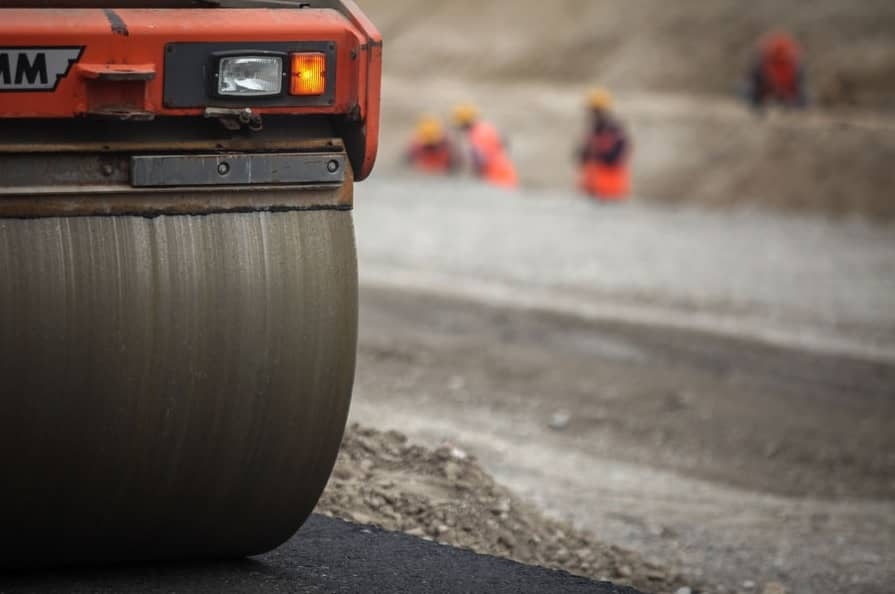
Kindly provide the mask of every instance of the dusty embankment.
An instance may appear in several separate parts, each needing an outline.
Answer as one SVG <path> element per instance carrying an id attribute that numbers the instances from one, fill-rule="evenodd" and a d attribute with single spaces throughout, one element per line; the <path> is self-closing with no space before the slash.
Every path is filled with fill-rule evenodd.
<path id="1" fill-rule="evenodd" d="M 421 80 L 446 75 L 471 81 L 577 83 L 598 80 L 617 90 L 653 93 L 691 93 L 697 96 L 731 95 L 760 35 L 779 27 L 791 31 L 803 47 L 812 95 L 824 108 L 853 107 L 872 110 L 895 110 L 895 44 L 891 33 L 895 26 L 895 6 L 887 0 L 816 0 L 807 5 L 769 0 L 756 0 L 747 4 L 737 0 L 692 0 L 685 2 L 590 0 L 493 0 L 487 3 L 469 0 L 434 3 L 423 0 L 363 0 L 362 6 L 382 30 L 386 41 L 387 73 Z"/>
<path id="2" fill-rule="evenodd" d="M 399 168 L 401 151 L 419 113 L 447 114 L 456 101 L 472 100 L 505 131 L 526 185 L 562 189 L 574 188 L 573 150 L 584 124 L 581 101 L 588 86 L 607 83 L 617 94 L 617 112 L 630 128 L 634 145 L 633 170 L 636 197 L 666 203 L 690 203 L 718 206 L 750 204 L 789 211 L 815 211 L 837 216 L 856 214 L 893 219 L 895 203 L 889 196 L 895 175 L 890 165 L 895 159 L 895 37 L 895 4 L 873 1 L 846 3 L 829 0 L 813 3 L 810 9 L 767 1 L 745 4 L 733 0 L 672 3 L 571 0 L 550 3 L 501 0 L 484 4 L 468 1 L 434 4 L 412 0 L 396 2 L 368 0 L 364 5 L 384 31 L 386 41 L 382 145 L 379 173 Z M 734 101 L 734 89 L 756 38 L 766 29 L 780 25 L 790 27 L 805 44 L 812 90 L 819 108 L 803 114 L 773 114 L 760 118 Z"/>
<path id="3" fill-rule="evenodd" d="M 895 202 L 889 197 L 895 181 L 895 121 L 873 113 L 771 113 L 762 117 L 745 110 L 731 100 L 680 94 L 619 93 L 617 110 L 630 129 L 634 145 L 632 164 L 635 197 L 663 204 L 689 203 L 711 207 L 748 206 L 767 207 L 789 212 L 818 212 L 837 217 L 856 215 L 889 220 L 895 218 Z M 472 98 L 506 133 L 525 186 L 572 191 L 576 180 L 572 155 L 585 121 L 581 103 L 587 85 L 554 86 L 542 83 L 494 83 L 448 79 L 418 79 L 386 76 L 383 91 L 385 109 L 379 174 L 394 174 L 402 168 L 401 154 L 414 124 L 414 114 L 429 111 L 446 114 L 453 103 Z"/>

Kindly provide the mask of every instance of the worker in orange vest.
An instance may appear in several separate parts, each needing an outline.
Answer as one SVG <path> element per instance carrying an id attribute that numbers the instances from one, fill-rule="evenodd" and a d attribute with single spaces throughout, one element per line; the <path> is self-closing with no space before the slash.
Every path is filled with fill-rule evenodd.
<path id="1" fill-rule="evenodd" d="M 493 185 L 506 188 L 516 188 L 519 184 L 517 171 L 507 152 L 505 143 L 497 129 L 491 124 L 480 119 L 478 111 L 475 107 L 469 104 L 456 105 L 453 111 L 453 119 L 456 127 L 462 131 L 468 144 L 471 164 L 475 175 L 485 181 Z"/>
<path id="2" fill-rule="evenodd" d="M 406 155 L 407 162 L 416 170 L 427 174 L 442 175 L 454 173 L 459 169 L 459 157 L 453 143 L 447 135 L 440 121 L 432 116 L 423 116 L 418 123 Z"/>
<path id="3" fill-rule="evenodd" d="M 801 108 L 807 105 L 804 70 L 801 61 L 801 52 L 796 42 L 787 32 L 773 32 L 761 41 L 756 58 L 750 68 L 747 84 L 748 101 L 757 109 L 770 102 L 776 102 L 786 107 Z"/>
<path id="4" fill-rule="evenodd" d="M 579 188 L 584 192 L 602 201 L 620 201 L 628 196 L 630 189 L 630 177 L 628 163 L 630 148 L 624 129 L 611 115 L 612 98 L 608 91 L 599 87 L 588 94 L 587 103 L 590 114 L 589 128 L 578 150 L 579 174 Z"/>

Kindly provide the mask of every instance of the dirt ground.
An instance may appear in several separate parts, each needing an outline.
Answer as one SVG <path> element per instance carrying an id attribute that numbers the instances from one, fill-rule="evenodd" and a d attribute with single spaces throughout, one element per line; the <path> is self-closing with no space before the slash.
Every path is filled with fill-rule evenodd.
<path id="1" fill-rule="evenodd" d="M 672 593 L 685 586 L 683 578 L 672 569 L 648 562 L 636 553 L 602 543 L 564 521 L 549 519 L 539 510 L 496 483 L 468 452 L 455 446 L 443 445 L 434 449 L 410 443 L 405 435 L 396 431 L 383 432 L 353 424 L 347 430 L 333 475 L 317 509 L 321 513 L 365 524 L 370 524 L 477 551 L 622 584 L 635 586 L 649 592 Z"/>
<path id="2" fill-rule="evenodd" d="M 895 203 L 890 197 L 895 175 L 890 165 L 895 158 L 895 3 L 874 0 L 813 2 L 810 10 L 795 3 L 701 0 L 687 3 L 613 2 L 606 0 L 516 1 L 428 3 L 417 0 L 368 0 L 362 4 L 384 32 L 385 44 L 382 142 L 378 173 L 400 170 L 402 152 L 418 114 L 429 112 L 445 115 L 457 101 L 472 101 L 505 132 L 525 186 L 573 189 L 576 178 L 571 157 L 584 124 L 582 101 L 588 86 L 606 83 L 616 94 L 616 111 L 631 131 L 634 149 L 632 161 L 634 194 L 639 198 L 664 203 L 691 203 L 711 206 L 756 205 L 785 211 L 818 212 L 837 217 L 857 215 L 895 219 Z M 757 37 L 775 25 L 790 28 L 804 44 L 815 108 L 803 113 L 754 114 L 734 100 L 736 86 Z"/>
<path id="3" fill-rule="evenodd" d="M 331 513 L 527 561 L 632 583 L 646 591 L 828 594 L 834 592 L 889 593 L 895 576 L 895 367 L 892 362 L 891 226 L 895 216 L 895 36 L 895 3 L 885 0 L 794 2 L 719 0 L 665 3 L 648 0 L 459 1 L 365 0 L 362 5 L 384 33 L 383 126 L 376 178 L 358 187 L 356 213 L 362 291 L 360 348 L 352 418 L 364 427 L 351 430 L 322 507 Z M 418 113 L 446 114 L 458 101 L 472 101 L 506 133 L 525 187 L 519 194 L 499 194 L 456 180 L 438 185 L 407 176 L 400 157 Z M 574 198 L 573 150 L 583 125 L 582 96 L 595 82 L 612 87 L 618 112 L 633 136 L 634 203 L 609 210 Z M 752 113 L 734 99 L 737 81 L 760 34 L 779 25 L 792 30 L 804 46 L 814 107 L 803 113 Z"/>
<path id="4" fill-rule="evenodd" d="M 584 320 L 559 314 L 497 308 L 430 295 L 366 289 L 362 293 L 360 359 L 352 418 L 375 427 L 397 430 L 432 448 L 447 443 L 477 457 L 486 470 L 525 500 L 595 536 L 583 536 L 594 551 L 600 542 L 635 551 L 673 586 L 678 574 L 694 591 L 759 592 L 766 583 L 780 583 L 790 592 L 888 592 L 895 575 L 895 439 L 889 425 L 895 416 L 895 368 L 890 364 L 790 350 L 684 331 Z M 416 464 L 392 461 L 376 479 L 386 479 L 402 487 L 424 479 L 409 471 Z M 478 540 L 497 541 L 500 533 L 477 522 Z M 359 505 L 355 519 L 378 518 L 368 505 Z M 485 505 L 494 500 L 495 486 L 486 480 Z M 431 535 L 428 521 L 410 528 Z M 338 501 L 341 492 L 336 481 L 330 500 Z M 406 481 L 388 473 L 404 468 Z"/>
<path id="5" fill-rule="evenodd" d="M 546 189 L 508 193 L 466 180 L 391 177 L 381 174 L 359 186 L 354 214 L 361 282 L 396 288 L 423 288 L 443 294 L 508 305 L 531 305 L 587 316 L 677 326 L 807 348 L 895 360 L 895 225 L 863 220 L 846 221 L 744 208 L 710 210 L 693 205 L 661 206 L 641 201 L 618 205 L 602 205 L 568 192 Z"/>

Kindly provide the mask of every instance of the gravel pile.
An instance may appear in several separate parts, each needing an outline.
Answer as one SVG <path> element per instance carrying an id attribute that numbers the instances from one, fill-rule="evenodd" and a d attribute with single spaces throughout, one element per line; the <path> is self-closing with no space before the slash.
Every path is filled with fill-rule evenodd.
<path id="1" fill-rule="evenodd" d="M 635 553 L 601 543 L 568 524 L 549 519 L 496 483 L 469 454 L 457 447 L 448 445 L 432 450 L 408 443 L 406 436 L 397 432 L 381 432 L 355 425 L 348 427 L 332 477 L 317 507 L 319 513 L 414 535 L 439 542 L 532 564 L 568 571 L 572 573 L 632 586 L 645 591 L 672 594 L 686 587 L 678 571 L 651 563 Z"/>

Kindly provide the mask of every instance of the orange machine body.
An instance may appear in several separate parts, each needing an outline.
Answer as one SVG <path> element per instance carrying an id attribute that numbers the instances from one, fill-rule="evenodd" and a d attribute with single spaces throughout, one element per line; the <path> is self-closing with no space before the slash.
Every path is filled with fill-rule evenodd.
<path id="1" fill-rule="evenodd" d="M 248 50 L 255 44 L 278 42 L 297 43 L 323 43 L 332 49 L 335 87 L 324 105 L 276 106 L 246 99 L 243 105 L 257 115 L 331 115 L 359 128 L 363 154 L 355 166 L 354 179 L 363 179 L 371 171 L 377 151 L 382 44 L 380 34 L 351 0 L 341 2 L 347 11 L 313 8 L 124 8 L 0 9 L 0 50 L 39 48 L 70 48 L 74 57 L 66 71 L 48 73 L 58 78 L 50 91 L 8 90 L 1 84 L 22 76 L 10 60 L 0 61 L 0 118 L 83 118 L 114 106 L 112 114 L 123 119 L 149 119 L 168 116 L 201 116 L 217 103 L 211 98 L 205 105 L 192 107 L 172 106 L 165 96 L 166 54 L 171 43 L 244 43 Z M 234 108 L 233 99 L 226 101 L 227 107 Z"/>

